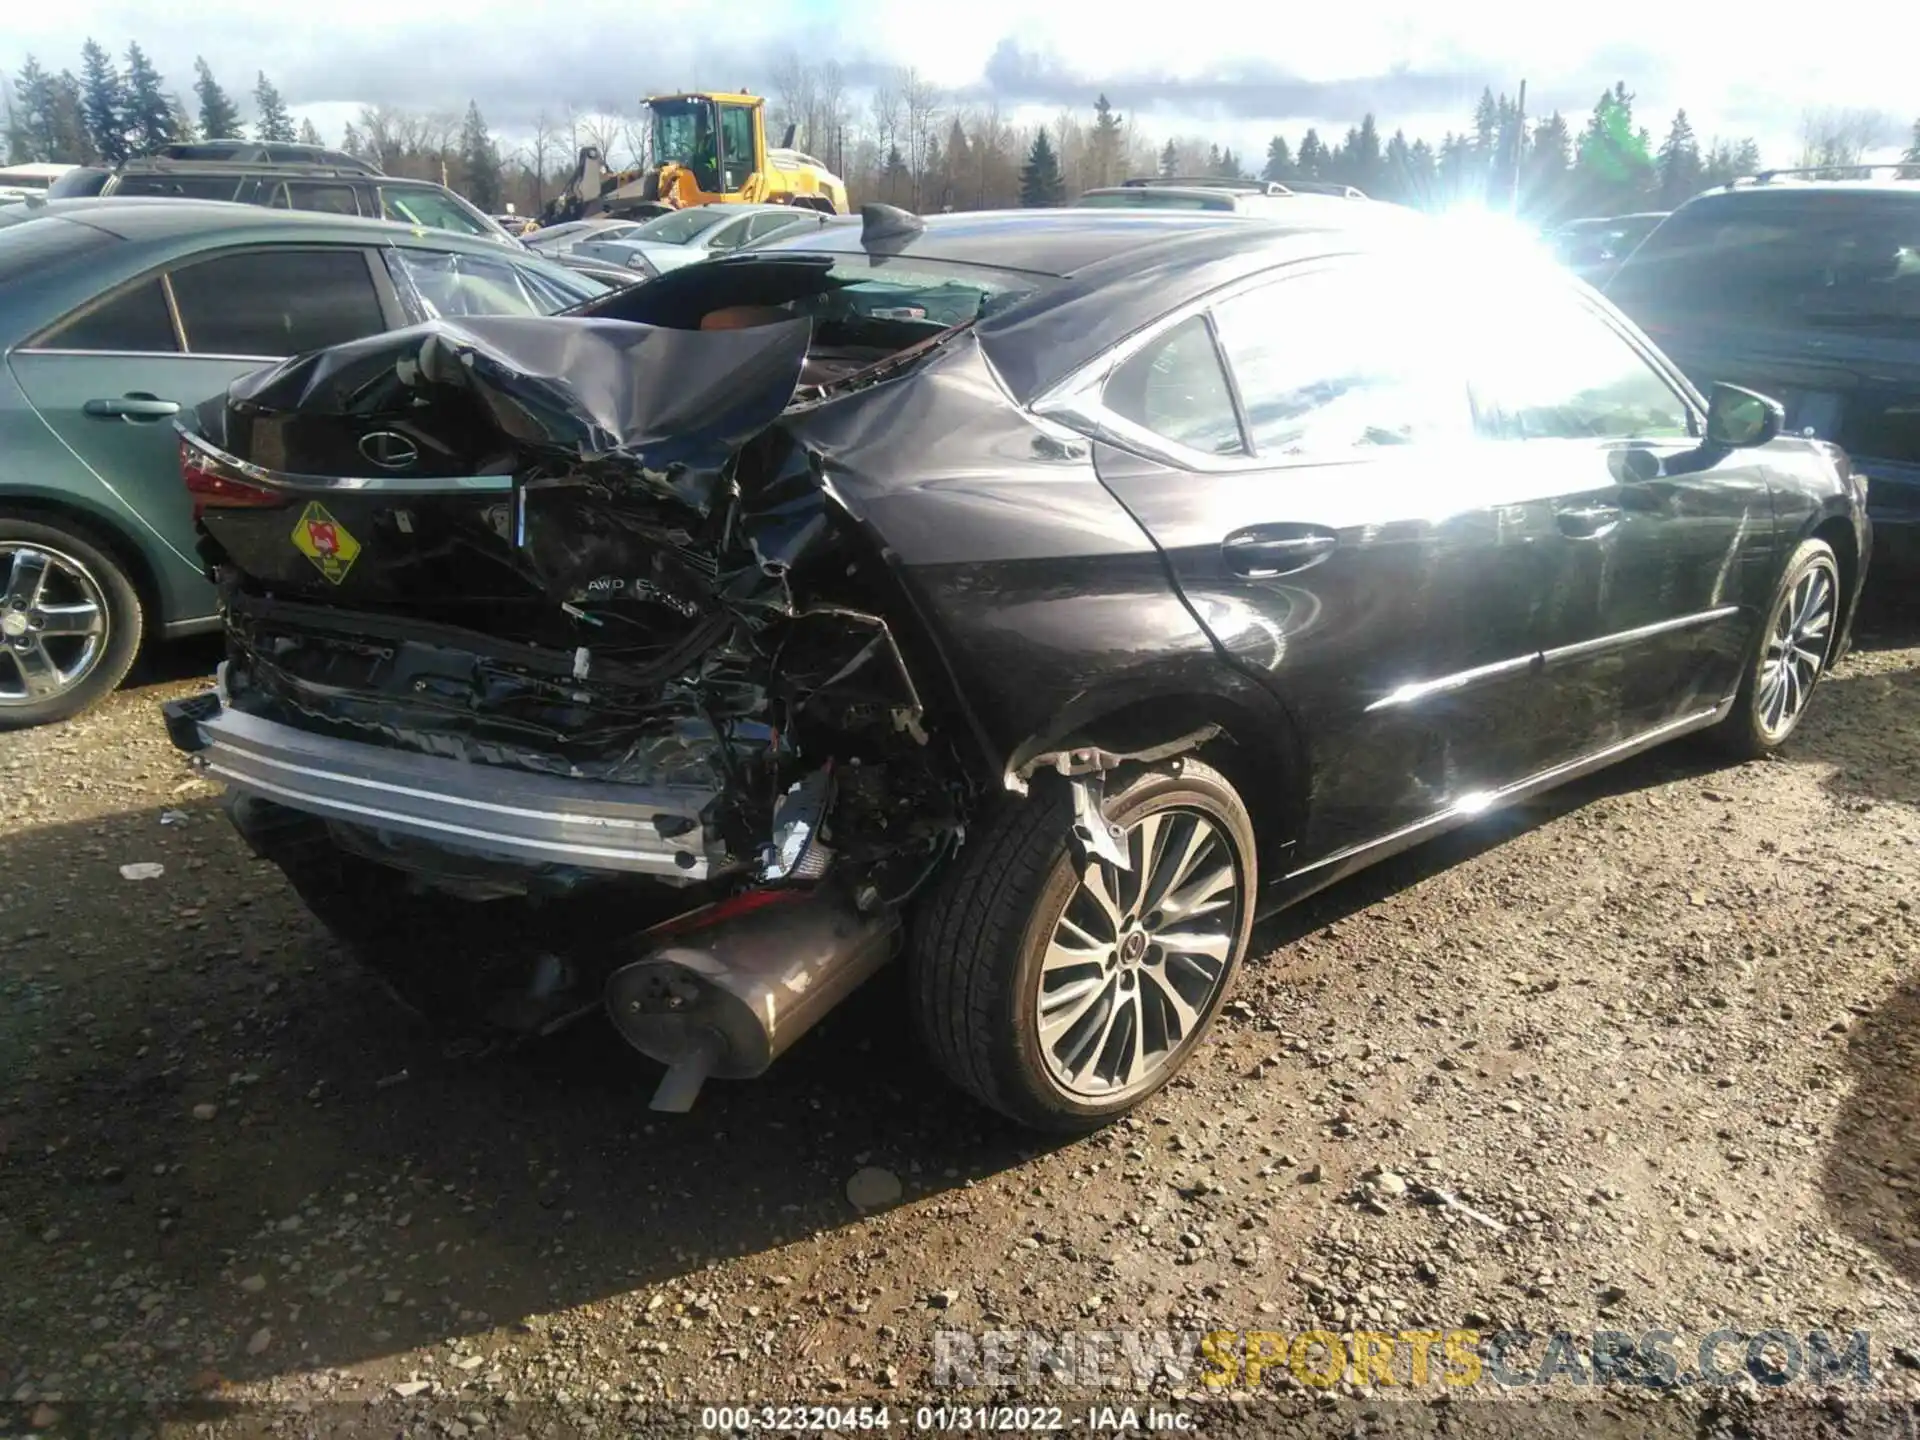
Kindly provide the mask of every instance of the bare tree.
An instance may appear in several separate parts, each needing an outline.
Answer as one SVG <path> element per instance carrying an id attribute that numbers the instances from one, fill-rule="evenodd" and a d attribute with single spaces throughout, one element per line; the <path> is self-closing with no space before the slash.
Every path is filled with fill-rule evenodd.
<path id="1" fill-rule="evenodd" d="M 603 163 L 610 169 L 619 168 L 618 160 L 626 135 L 626 122 L 612 107 L 603 107 L 578 117 L 578 131 L 583 145 L 591 145 L 598 150 Z"/>
<path id="2" fill-rule="evenodd" d="M 533 181 L 533 206 L 536 213 L 543 207 L 545 200 L 545 186 L 551 172 L 549 158 L 557 149 L 558 134 L 544 109 L 537 113 L 533 123 L 532 137 L 527 147 L 530 152 Z"/>
<path id="3" fill-rule="evenodd" d="M 1849 168 L 1858 165 L 1867 149 L 1883 141 L 1889 133 L 1890 126 L 1885 113 L 1873 109 L 1826 107 L 1803 112 L 1801 127 L 1802 150 L 1799 163 L 1804 167 Z"/>
<path id="4" fill-rule="evenodd" d="M 892 177 L 889 173 L 895 153 L 900 147 L 901 112 L 902 102 L 899 93 L 890 85 L 875 86 L 870 98 L 869 107 L 876 158 L 875 191 L 881 190 L 883 177 L 889 188 L 883 198 L 891 202 L 899 198 L 890 191 Z"/>
<path id="5" fill-rule="evenodd" d="M 820 66 L 815 78 L 814 91 L 815 113 L 807 148 L 815 157 L 837 168 L 845 164 L 843 135 L 848 123 L 845 76 L 838 61 L 829 59 Z"/>
<path id="6" fill-rule="evenodd" d="M 922 185 L 925 179 L 930 146 L 936 138 L 935 124 L 940 112 L 941 91 L 913 67 L 904 67 L 898 72 L 897 83 L 903 110 L 905 129 L 904 157 L 912 177 L 912 205 L 916 210 L 920 206 Z"/>

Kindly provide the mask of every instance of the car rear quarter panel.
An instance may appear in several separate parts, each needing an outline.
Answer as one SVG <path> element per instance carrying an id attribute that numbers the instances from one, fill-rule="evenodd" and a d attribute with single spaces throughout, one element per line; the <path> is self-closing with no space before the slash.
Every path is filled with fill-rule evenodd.
<path id="1" fill-rule="evenodd" d="M 988 776 L 997 782 L 1007 769 L 1097 727 L 1104 718 L 1165 702 L 1182 702 L 1193 716 L 1215 706 L 1272 705 L 1224 662 L 1173 587 L 1159 552 L 1097 479 L 1086 439 L 1030 418 L 1012 405 L 976 343 L 968 336 L 917 373 L 805 413 L 787 425 L 815 455 L 835 496 L 880 547 L 938 658 L 953 699 L 968 711 Z"/>

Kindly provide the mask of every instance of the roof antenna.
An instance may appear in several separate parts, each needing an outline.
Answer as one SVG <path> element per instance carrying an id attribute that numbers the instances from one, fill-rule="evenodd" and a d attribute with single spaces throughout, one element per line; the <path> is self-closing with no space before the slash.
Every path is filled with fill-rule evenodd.
<path id="1" fill-rule="evenodd" d="M 880 203 L 868 203 L 861 207 L 863 248 L 869 248 L 879 242 L 904 239 L 925 229 L 924 220 L 918 215 L 902 208 Z"/>

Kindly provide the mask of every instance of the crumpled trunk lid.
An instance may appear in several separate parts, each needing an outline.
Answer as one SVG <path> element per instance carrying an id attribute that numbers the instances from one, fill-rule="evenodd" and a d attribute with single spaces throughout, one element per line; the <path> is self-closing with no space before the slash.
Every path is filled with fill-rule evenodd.
<path id="1" fill-rule="evenodd" d="M 499 637 L 558 643 L 573 632 L 564 610 L 614 602 L 655 610 L 663 623 L 684 623 L 711 609 L 729 543 L 729 465 L 742 446 L 773 424 L 794 397 L 811 327 L 796 321 L 732 331 L 691 332 L 602 320 L 515 317 L 426 324 L 295 359 L 236 383 L 225 398 L 204 405 L 183 440 L 183 464 L 231 481 L 230 495 L 207 497 L 200 516 L 209 557 L 276 595 L 482 628 Z M 594 494 L 619 497 L 618 511 L 584 502 Z"/>

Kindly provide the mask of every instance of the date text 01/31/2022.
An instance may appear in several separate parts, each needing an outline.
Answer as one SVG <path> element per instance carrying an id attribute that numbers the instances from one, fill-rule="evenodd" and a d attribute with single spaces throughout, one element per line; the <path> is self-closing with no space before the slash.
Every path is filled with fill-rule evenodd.
<path id="1" fill-rule="evenodd" d="M 1192 1418 L 1182 1411 L 1126 1406 L 1096 1406 L 1074 1415 L 1057 1405 L 920 1406 L 895 1412 L 889 1406 L 707 1406 L 700 1414 L 702 1429 L 732 1433 L 813 1431 L 830 1432 L 890 1431 L 896 1424 L 908 1431 L 932 1433 L 1009 1433 L 1062 1431 L 1071 1428 L 1102 1432 L 1135 1431 L 1177 1433 L 1192 1430 Z"/>

